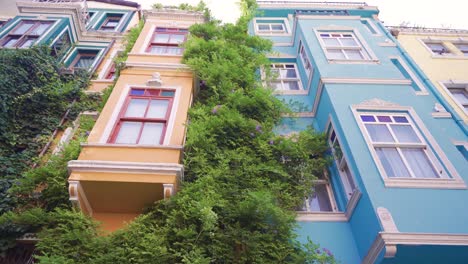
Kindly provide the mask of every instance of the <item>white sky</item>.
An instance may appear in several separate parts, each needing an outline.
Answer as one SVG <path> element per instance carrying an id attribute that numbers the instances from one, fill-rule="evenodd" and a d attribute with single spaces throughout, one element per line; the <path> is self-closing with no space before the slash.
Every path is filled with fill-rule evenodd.
<path id="1" fill-rule="evenodd" d="M 401 22 L 409 22 L 411 26 L 440 27 L 444 27 L 462 29 L 468 29 L 468 17 L 467 13 L 468 7 L 468 0 L 369 0 L 365 1 L 370 5 L 379 7 L 380 12 L 379 17 L 387 26 L 396 25 L 400 25 Z M 226 22 L 234 22 L 239 15 L 239 8 L 237 4 L 238 0 L 205 0 L 215 17 Z M 153 3 L 158 2 L 167 5 L 178 5 L 182 3 L 198 4 L 199 0 L 132 0 L 139 2 L 143 8 L 149 8 Z M 354 0 L 348 0 L 348 2 L 361 2 Z"/>

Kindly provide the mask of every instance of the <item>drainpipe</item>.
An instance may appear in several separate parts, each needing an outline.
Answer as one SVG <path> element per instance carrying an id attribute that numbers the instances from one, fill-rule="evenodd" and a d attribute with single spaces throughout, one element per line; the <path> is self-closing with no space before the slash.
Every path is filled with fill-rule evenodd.
<path id="1" fill-rule="evenodd" d="M 390 33 L 384 25 L 382 25 L 380 21 L 375 21 L 378 23 L 385 35 L 395 43 L 397 48 L 403 55 L 412 68 L 416 69 L 416 73 L 422 80 L 425 85 L 430 89 L 432 93 L 436 98 L 444 107 L 446 109 L 451 113 L 454 118 L 453 119 L 457 124 L 461 128 L 465 135 L 468 135 L 468 129 L 458 114 L 452 110 L 451 104 L 450 106 L 441 95 L 437 89 L 428 78 L 415 62 L 404 48 L 400 44 L 396 38 L 392 35 Z"/>

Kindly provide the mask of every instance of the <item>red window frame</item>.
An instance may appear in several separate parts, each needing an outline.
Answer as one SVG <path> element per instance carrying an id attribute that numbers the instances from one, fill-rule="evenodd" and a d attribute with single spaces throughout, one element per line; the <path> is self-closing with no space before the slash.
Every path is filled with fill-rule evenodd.
<path id="1" fill-rule="evenodd" d="M 111 143 L 120 144 L 115 142 L 117 137 L 119 133 L 123 122 L 142 122 L 136 141 L 134 144 L 138 145 L 140 141 L 144 126 L 145 123 L 160 123 L 164 124 L 158 144 L 162 144 L 164 140 L 167 128 L 167 124 L 170 116 L 174 98 L 175 90 L 165 89 L 155 89 L 135 88 L 131 88 L 128 94 L 124 104 L 119 114 L 118 119 L 114 127 L 110 137 L 107 143 Z M 163 100 L 168 100 L 169 102 L 167 108 L 165 118 L 130 117 L 125 117 L 125 114 L 132 99 L 149 99 L 145 110 L 144 116 L 147 115 L 150 104 L 152 99 Z M 143 91 L 143 95 L 132 95 L 132 91 Z M 163 95 L 164 92 L 168 92 L 172 94 L 171 96 L 167 96 Z"/>
<path id="2" fill-rule="evenodd" d="M 47 21 L 27 20 L 23 20 L 17 24 L 14 28 L 10 30 L 8 34 L 0 40 L 0 46 L 3 47 L 12 39 L 17 39 L 17 41 L 11 46 L 8 48 L 16 48 L 14 47 L 26 48 L 31 47 L 33 43 L 27 47 L 21 47 L 29 40 L 33 40 L 33 41 L 37 40 L 40 36 L 38 33 L 37 35 L 35 31 L 40 25 L 45 24 L 49 26 L 44 30 L 45 33 L 54 22 L 52 21 Z M 22 34 L 16 33 L 14 32 L 26 23 L 32 23 L 33 25 Z"/>
<path id="3" fill-rule="evenodd" d="M 108 71 L 105 77 L 105 79 L 108 79 L 113 80 L 115 77 L 116 70 L 115 63 L 112 63 L 111 67 Z"/>
<path id="4" fill-rule="evenodd" d="M 180 53 L 174 54 L 167 52 L 169 48 L 179 47 L 179 43 L 170 43 L 170 42 L 172 35 L 184 35 L 184 40 L 180 43 L 184 43 L 186 41 L 187 37 L 188 30 L 186 29 L 172 28 L 167 28 L 157 27 L 151 38 L 150 42 L 146 50 L 146 52 L 151 53 L 152 47 L 159 47 L 164 48 L 165 52 L 157 53 L 152 53 L 155 54 L 159 54 L 178 55 L 182 55 L 183 51 L 182 47 L 181 49 L 180 47 Z M 157 34 L 170 34 L 168 42 L 155 42 L 154 40 Z"/>

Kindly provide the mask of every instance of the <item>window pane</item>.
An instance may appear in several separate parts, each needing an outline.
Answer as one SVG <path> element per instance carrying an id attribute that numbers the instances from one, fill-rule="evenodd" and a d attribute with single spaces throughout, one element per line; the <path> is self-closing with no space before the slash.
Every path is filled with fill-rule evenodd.
<path id="1" fill-rule="evenodd" d="M 154 38 L 153 41 L 153 42 L 160 43 L 167 43 L 169 42 L 170 34 L 164 33 L 157 33 Z"/>
<path id="2" fill-rule="evenodd" d="M 359 51 L 361 50 L 345 50 L 346 55 L 347 53 L 348 59 L 355 60 L 363 60 L 364 58 L 361 52 Z"/>
<path id="3" fill-rule="evenodd" d="M 148 103 L 148 99 L 131 99 L 129 103 L 126 111 L 124 116 L 127 117 L 144 117 L 145 111 Z"/>
<path id="4" fill-rule="evenodd" d="M 29 47 L 34 43 L 35 39 L 36 38 L 29 38 L 25 40 L 20 46 L 20 47 L 25 48 Z"/>
<path id="5" fill-rule="evenodd" d="M 171 36 L 170 43 L 176 44 L 183 43 L 185 39 L 185 35 L 177 34 L 175 34 Z"/>
<path id="6" fill-rule="evenodd" d="M 117 136 L 115 140 L 115 143 L 126 144 L 135 144 L 139 134 L 142 123 L 140 122 L 122 122 L 120 129 Z"/>
<path id="7" fill-rule="evenodd" d="M 421 143 L 421 141 L 420 140 L 411 126 L 412 125 L 391 125 L 391 127 L 396 137 L 399 142 L 410 143 Z"/>
<path id="8" fill-rule="evenodd" d="M 355 189 L 356 189 L 356 186 L 350 170 L 347 163 L 345 163 L 342 169 L 342 173 L 343 171 L 345 178 L 342 180 L 344 181 L 343 183 L 347 192 L 347 197 L 350 197 Z"/>
<path id="9" fill-rule="evenodd" d="M 40 35 L 44 33 L 50 25 L 50 23 L 39 23 L 41 24 L 37 26 L 31 33 L 33 35 Z"/>
<path id="10" fill-rule="evenodd" d="M 10 38 L 10 39 L 2 45 L 5 47 L 12 47 L 18 42 L 19 38 Z"/>
<path id="11" fill-rule="evenodd" d="M 158 46 L 155 45 L 151 46 L 151 48 L 150 53 L 157 54 L 165 54 L 166 52 L 166 46 Z"/>
<path id="12" fill-rule="evenodd" d="M 34 24 L 34 22 L 20 22 L 21 24 L 15 29 L 13 33 L 22 35 L 23 34 L 31 28 Z"/>
<path id="13" fill-rule="evenodd" d="M 391 116 L 377 116 L 378 121 L 381 122 L 387 122 L 391 123 L 392 121 L 390 117 Z"/>
<path id="14" fill-rule="evenodd" d="M 166 53 L 167 54 L 178 55 L 182 54 L 183 49 L 178 47 L 168 47 L 167 46 L 165 54 Z"/>
<path id="15" fill-rule="evenodd" d="M 167 111 L 169 103 L 169 101 L 167 100 L 151 100 L 150 106 L 147 113 L 146 117 L 151 118 L 165 118 Z"/>
<path id="16" fill-rule="evenodd" d="M 352 38 L 340 38 L 341 42 L 343 46 L 351 46 L 355 47 L 359 46 L 357 42 Z"/>
<path id="17" fill-rule="evenodd" d="M 271 25 L 272 30 L 279 31 L 283 31 L 283 25 Z"/>
<path id="18" fill-rule="evenodd" d="M 340 46 L 340 44 L 338 40 L 334 38 L 322 38 L 325 44 L 325 46 L 330 47 Z"/>
<path id="19" fill-rule="evenodd" d="M 297 78 L 296 72 L 294 68 L 292 69 L 284 69 L 280 70 L 280 74 L 282 78 Z"/>
<path id="20" fill-rule="evenodd" d="M 393 118 L 396 123 L 408 123 L 408 121 L 406 117 L 402 116 L 394 116 Z"/>
<path id="21" fill-rule="evenodd" d="M 77 55 L 80 56 L 80 57 L 74 66 L 74 67 L 83 68 L 90 68 L 94 61 L 94 57 L 87 56 L 83 56 Z"/>
<path id="22" fill-rule="evenodd" d="M 375 120 L 374 116 L 365 115 L 361 115 L 361 120 L 367 122 L 375 122 Z"/>
<path id="23" fill-rule="evenodd" d="M 394 177 L 411 177 L 399 154 L 396 148 L 375 148 L 380 161 L 386 173 L 387 177 L 391 178 Z"/>
<path id="24" fill-rule="evenodd" d="M 463 91 L 459 91 L 455 90 L 455 91 L 452 90 L 451 92 L 452 94 L 459 103 L 463 105 L 468 104 L 468 99 L 467 94 Z"/>
<path id="25" fill-rule="evenodd" d="M 418 148 L 403 148 L 401 150 L 413 172 L 416 178 L 439 178 L 438 173 L 434 169 L 425 152 L 424 149 Z"/>
<path id="26" fill-rule="evenodd" d="M 139 89 L 132 89 L 130 93 L 132 95 L 144 95 L 145 90 Z"/>
<path id="27" fill-rule="evenodd" d="M 269 85 L 275 90 L 283 90 L 283 86 L 281 82 L 270 82 Z"/>
<path id="28" fill-rule="evenodd" d="M 367 130 L 373 142 L 394 142 L 394 140 L 391 134 L 386 125 L 380 124 L 365 124 Z"/>
<path id="29" fill-rule="evenodd" d="M 287 90 L 299 90 L 299 85 L 298 81 L 284 81 L 284 89 Z"/>
<path id="30" fill-rule="evenodd" d="M 145 123 L 143 129 L 140 139 L 138 143 L 138 144 L 142 144 L 155 145 L 160 144 L 160 141 L 164 125 L 161 123 Z"/>
<path id="31" fill-rule="evenodd" d="M 321 211 L 332 211 L 332 208 L 328 193 L 328 191 L 325 184 L 318 184 L 314 186 L 314 190 L 313 194 L 308 197 L 308 200 L 310 211 L 318 212 Z"/>
<path id="32" fill-rule="evenodd" d="M 258 24 L 258 29 L 261 31 L 269 31 L 270 29 L 269 25 L 262 24 Z"/>
<path id="33" fill-rule="evenodd" d="M 329 59 L 346 59 L 345 55 L 343 54 L 341 50 L 327 49 L 327 51 Z"/>

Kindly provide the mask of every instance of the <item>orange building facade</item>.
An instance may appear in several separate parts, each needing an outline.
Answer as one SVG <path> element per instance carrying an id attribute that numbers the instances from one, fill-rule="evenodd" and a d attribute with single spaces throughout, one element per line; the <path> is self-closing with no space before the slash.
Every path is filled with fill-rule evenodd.
<path id="1" fill-rule="evenodd" d="M 84 212 L 101 222 L 104 230 L 113 231 L 123 226 L 141 213 L 155 202 L 169 197 L 177 191 L 184 174 L 182 159 L 188 111 L 197 87 L 192 71 L 181 62 L 183 49 L 180 45 L 188 37 L 188 28 L 195 23 L 204 23 L 204 18 L 201 13 L 168 9 L 144 11 L 145 24 L 122 69 L 111 94 L 94 127 L 90 133 L 87 143 L 83 144 L 79 159 L 69 162 L 69 187 L 70 201 Z M 89 92 L 100 92 L 109 85 L 107 75 L 112 74 L 113 59 L 123 47 L 117 43 L 102 61 L 97 72 L 98 78 L 92 82 Z"/>

